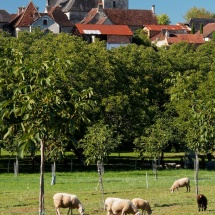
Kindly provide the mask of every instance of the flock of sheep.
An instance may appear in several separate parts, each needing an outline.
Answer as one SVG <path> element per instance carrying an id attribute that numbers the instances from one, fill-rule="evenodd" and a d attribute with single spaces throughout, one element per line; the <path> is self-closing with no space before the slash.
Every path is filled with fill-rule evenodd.
<path id="1" fill-rule="evenodd" d="M 137 209 L 141 209 L 143 215 L 143 212 L 147 212 L 149 215 L 153 213 L 152 212 L 149 202 L 140 198 L 134 198 L 133 200 L 117 198 L 108 197 L 105 201 L 104 204 L 104 210 L 108 211 L 107 212 L 107 215 L 112 215 L 110 214 L 117 215 L 125 215 L 129 214 L 140 215 L 140 213 Z M 84 208 L 77 196 L 72 194 L 62 193 L 58 193 L 53 196 L 53 197 L 56 214 L 56 215 L 60 215 L 60 213 L 59 209 L 62 208 L 69 208 L 67 215 L 68 213 L 72 214 L 72 209 L 78 209 L 80 215 L 84 215 Z"/>
<path id="2" fill-rule="evenodd" d="M 126 214 L 140 215 L 139 208 L 142 212 L 142 214 L 146 212 L 148 213 L 148 215 L 152 214 L 152 211 L 149 202 L 140 198 L 135 198 L 131 200 L 127 199 L 115 198 L 109 197 L 105 199 L 104 206 L 104 210 L 107 211 L 107 215 L 128 215 Z M 78 209 L 80 215 L 84 215 L 84 208 L 80 201 L 77 197 L 76 195 L 64 193 L 58 193 L 53 196 L 53 197 L 56 214 L 56 215 L 60 215 L 60 213 L 59 209 L 62 208 L 69 208 L 67 215 L 68 213 L 72 214 L 72 209 Z M 182 178 L 180 179 L 175 181 L 170 189 L 172 193 L 176 190 L 177 190 L 181 187 L 185 187 L 187 188 L 187 192 L 190 192 L 190 182 L 189 178 Z M 197 197 L 197 202 L 199 211 L 202 210 L 202 211 L 207 209 L 207 199 L 203 194 L 199 194 Z"/>

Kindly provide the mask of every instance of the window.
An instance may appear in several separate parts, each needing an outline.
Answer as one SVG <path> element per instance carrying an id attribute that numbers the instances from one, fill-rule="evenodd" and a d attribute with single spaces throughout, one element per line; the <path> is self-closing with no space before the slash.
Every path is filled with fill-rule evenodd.
<path id="1" fill-rule="evenodd" d="M 43 25 L 47 25 L 48 23 L 48 19 L 43 19 Z"/>
<path id="2" fill-rule="evenodd" d="M 116 2 L 114 0 L 113 2 L 113 8 L 117 7 L 116 6 Z"/>

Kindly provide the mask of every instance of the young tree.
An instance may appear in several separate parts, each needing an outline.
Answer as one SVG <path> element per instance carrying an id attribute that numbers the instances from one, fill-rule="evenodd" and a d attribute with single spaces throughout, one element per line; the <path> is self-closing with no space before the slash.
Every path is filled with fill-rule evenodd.
<path id="1" fill-rule="evenodd" d="M 137 148 L 137 150 L 140 154 L 140 157 L 144 158 L 144 156 L 152 157 L 155 160 L 162 160 L 162 156 L 163 152 L 171 141 L 173 137 L 172 133 L 172 127 L 169 120 L 164 118 L 160 118 L 156 120 L 155 124 L 146 129 L 145 133 L 140 137 L 135 139 L 134 143 Z"/>
<path id="2" fill-rule="evenodd" d="M 17 49 L 6 49 L 4 55 L 5 57 L 1 59 L 0 66 L 0 71 L 2 71 L 0 81 L 0 91 L 3 95 L 0 102 L 0 113 L 1 125 L 8 125 L 3 127 L 4 139 L 5 141 L 9 141 L 11 137 L 22 149 L 23 152 L 26 148 L 26 144 L 33 143 L 40 147 L 41 156 L 40 179 L 39 214 L 44 214 L 44 155 L 45 151 L 48 147 L 49 143 L 56 140 L 63 141 L 67 138 L 68 134 L 74 137 L 76 129 L 79 127 L 81 121 L 86 120 L 85 111 L 88 105 L 88 99 L 92 94 L 91 89 L 83 91 L 82 93 L 77 92 L 72 86 L 63 81 L 64 79 L 64 75 L 62 70 L 58 70 L 59 66 L 57 66 L 58 61 L 54 56 L 45 62 L 34 64 L 30 61 L 26 61 L 22 54 Z M 62 89 L 61 84 L 64 84 L 65 90 Z"/>
<path id="3" fill-rule="evenodd" d="M 109 126 L 104 124 L 103 122 L 99 122 L 99 123 L 93 125 L 89 127 L 88 126 L 88 131 L 84 137 L 84 138 L 80 140 L 80 146 L 84 151 L 83 153 L 86 157 L 86 162 L 87 164 L 91 163 L 95 163 L 99 161 L 104 162 L 108 157 L 121 142 L 121 136 L 115 133 L 113 128 L 109 128 Z"/>

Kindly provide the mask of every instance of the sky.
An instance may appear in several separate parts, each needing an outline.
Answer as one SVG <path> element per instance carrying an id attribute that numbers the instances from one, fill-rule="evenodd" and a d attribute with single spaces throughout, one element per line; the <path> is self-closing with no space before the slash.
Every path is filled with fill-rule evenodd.
<path id="1" fill-rule="evenodd" d="M 184 18 L 183 17 L 189 9 L 195 6 L 198 8 L 204 8 L 210 12 L 215 13 L 215 1 L 213 0 L 129 0 L 129 9 L 137 9 L 150 10 L 152 5 L 155 5 L 155 11 L 157 15 L 162 14 L 167 14 L 171 20 L 171 24 L 175 24 L 178 22 L 185 22 Z M 27 6 L 29 2 L 29 0 L 0 0 L 0 9 L 4 9 L 8 11 L 10 13 L 17 13 L 17 8 L 20 6 Z M 40 12 L 44 12 L 44 9 L 46 4 L 46 0 L 33 0 L 34 4 L 38 7 Z"/>

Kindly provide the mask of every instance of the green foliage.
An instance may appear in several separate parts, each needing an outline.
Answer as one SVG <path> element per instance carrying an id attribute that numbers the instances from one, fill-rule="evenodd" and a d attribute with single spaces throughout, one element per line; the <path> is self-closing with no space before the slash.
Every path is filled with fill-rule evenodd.
<path id="1" fill-rule="evenodd" d="M 36 29 L 32 34 L 26 32 L 20 33 L 19 38 L 14 38 L 7 34 L 0 33 L 0 93 L 1 119 L 0 134 L 2 145 L 12 153 L 19 151 L 21 155 L 25 152 L 34 154 L 39 148 L 39 142 L 45 137 L 47 157 L 55 160 L 62 157 L 66 150 L 72 150 L 80 159 L 83 151 L 78 147 L 80 138 L 82 141 L 85 136 L 94 132 L 86 127 L 90 125 L 98 125 L 101 120 L 108 129 L 117 133 L 121 138 L 121 144 L 118 150 L 132 150 L 134 146 L 134 140 L 139 138 L 141 144 L 148 144 L 148 152 L 153 156 L 157 156 L 153 150 L 158 149 L 153 144 L 153 139 L 160 139 L 158 151 L 164 150 L 168 145 L 168 149 L 181 147 L 186 148 L 192 146 L 187 142 L 191 140 L 190 135 L 195 132 L 190 129 L 193 123 L 198 136 L 198 122 L 192 109 L 195 105 L 208 107 L 214 98 L 214 89 L 213 91 L 215 65 L 214 56 L 215 52 L 214 39 L 198 47 L 183 42 L 173 45 L 167 49 L 163 48 L 155 49 L 151 46 L 150 41 L 142 30 L 136 31 L 135 36 L 137 43 L 107 51 L 103 42 L 88 44 L 79 37 L 63 34 L 55 35 L 51 33 L 44 34 Z M 201 143 L 201 150 L 205 152 L 213 150 L 213 144 Z M 140 152 L 146 153 L 144 149 L 145 145 L 140 146 Z M 208 114 L 205 113 L 204 121 L 208 119 Z M 168 124 L 170 130 L 162 124 Z M 209 122 L 209 127 L 214 126 Z M 93 103 L 91 98 L 93 92 Z M 198 111 L 203 111 L 200 107 Z M 213 142 L 209 134 L 211 143 Z"/>
<path id="2" fill-rule="evenodd" d="M 156 15 L 157 20 L 159 25 L 169 25 L 171 22 L 169 16 L 166 14 L 158 14 L 160 15 Z"/>
<path id="3" fill-rule="evenodd" d="M 81 122 L 86 120 L 87 118 L 84 114 L 88 104 L 89 104 L 88 99 L 93 94 L 91 89 L 80 92 L 76 91 L 64 78 L 64 74 L 62 70 L 59 70 L 58 63 L 60 61 L 50 54 L 49 61 L 44 61 L 41 63 L 32 63 L 29 59 L 25 60 L 25 55 L 15 49 L 5 49 L 4 57 L 1 61 L 0 67 L 2 74 L 0 81 L 1 86 L 2 98 L 0 104 L 2 131 L 5 144 L 16 144 L 19 148 L 20 156 L 23 156 L 24 151 L 28 151 L 29 148 L 38 148 L 41 140 L 47 140 L 47 146 L 51 143 L 57 143 L 62 143 L 74 136 L 75 130 L 77 130 Z M 49 150 L 48 152 L 49 156 L 51 154 Z"/>
<path id="4" fill-rule="evenodd" d="M 194 23 L 192 23 L 191 32 L 193 34 L 195 34 L 195 27 Z"/>
<path id="5" fill-rule="evenodd" d="M 203 34 L 203 24 L 201 22 L 200 27 L 200 34 Z"/>
<path id="6" fill-rule="evenodd" d="M 172 125 L 171 125 L 169 120 L 164 118 L 161 118 L 156 120 L 155 124 L 146 129 L 144 135 L 139 138 L 136 138 L 134 142 L 136 146 L 138 151 L 140 152 L 140 156 L 144 158 L 145 156 L 150 157 L 154 159 L 159 159 L 162 154 L 162 153 L 167 147 L 173 137 L 172 132 Z"/>
<path id="7" fill-rule="evenodd" d="M 215 39 L 215 32 L 213 32 L 212 35 L 212 39 Z"/>
<path id="8" fill-rule="evenodd" d="M 134 34 L 132 41 L 134 43 L 138 45 L 143 45 L 148 47 L 151 46 L 151 42 L 146 32 L 141 29 L 139 29 L 135 31 Z"/>
<path id="9" fill-rule="evenodd" d="M 94 163 L 98 161 L 100 161 L 104 162 L 107 158 L 121 142 L 121 136 L 117 134 L 116 133 L 113 128 L 109 128 L 109 126 L 104 124 L 103 122 L 98 122 L 98 123 L 91 126 L 87 128 L 88 130 L 87 134 L 80 141 L 80 146 L 78 146 L 84 150 L 83 154 L 85 155 L 87 164 Z"/>
<path id="10" fill-rule="evenodd" d="M 185 15 L 183 17 L 188 23 L 190 19 L 193 18 L 214 18 L 214 13 L 212 13 L 203 8 L 198 8 L 195 6 L 191 8 L 185 13 Z"/>

